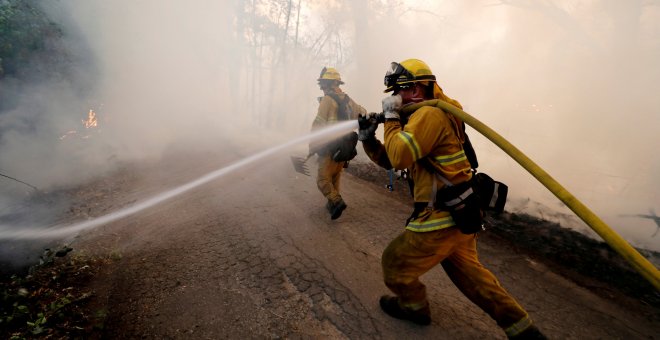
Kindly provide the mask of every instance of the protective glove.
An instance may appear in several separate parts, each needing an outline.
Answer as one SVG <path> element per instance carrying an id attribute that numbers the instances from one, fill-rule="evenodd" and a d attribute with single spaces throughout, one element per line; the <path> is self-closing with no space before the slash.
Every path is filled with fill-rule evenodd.
<path id="1" fill-rule="evenodd" d="M 399 112 L 402 106 L 402 99 L 400 95 L 393 95 L 388 97 L 387 97 L 382 100 L 382 106 L 385 119 L 395 119 L 400 120 Z"/>
<path id="2" fill-rule="evenodd" d="M 359 114 L 358 119 L 359 128 L 358 133 L 358 140 L 363 141 L 375 138 L 375 132 L 379 124 L 384 121 L 384 115 L 382 114 L 372 112 L 366 115 Z"/>

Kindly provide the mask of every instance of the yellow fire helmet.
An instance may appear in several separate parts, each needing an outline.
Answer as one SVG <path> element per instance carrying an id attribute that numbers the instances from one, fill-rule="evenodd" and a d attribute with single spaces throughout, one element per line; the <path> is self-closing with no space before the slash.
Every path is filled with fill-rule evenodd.
<path id="1" fill-rule="evenodd" d="M 344 84 L 344 83 L 341 79 L 340 73 L 334 68 L 330 67 L 324 67 L 321 71 L 319 78 L 317 79 L 319 82 L 324 81 L 338 81 L 339 84 Z"/>
<path id="2" fill-rule="evenodd" d="M 392 92 L 396 87 L 399 87 L 407 83 L 409 84 L 417 82 L 420 82 L 424 85 L 428 85 L 431 81 L 433 84 L 433 97 L 436 99 L 440 99 L 462 109 L 462 105 L 457 101 L 447 96 L 437 82 L 435 77 L 427 64 L 419 59 L 408 59 L 399 63 L 392 62 L 390 70 L 387 71 L 384 81 L 386 87 L 387 87 L 384 93 Z"/>
<path id="3" fill-rule="evenodd" d="M 400 86 L 407 83 L 422 82 L 426 85 L 430 82 L 435 82 L 436 79 L 429 67 L 426 63 L 418 59 L 407 59 L 400 63 L 392 62 L 390 68 L 386 73 L 384 81 L 386 88 L 384 91 L 385 93 L 393 91 L 395 87 Z"/>

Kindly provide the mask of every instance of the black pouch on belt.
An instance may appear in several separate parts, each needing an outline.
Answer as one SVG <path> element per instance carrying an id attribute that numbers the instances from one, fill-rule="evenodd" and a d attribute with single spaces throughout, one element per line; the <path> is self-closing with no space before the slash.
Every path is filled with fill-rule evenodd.
<path id="1" fill-rule="evenodd" d="M 484 173 L 475 173 L 473 177 L 474 186 L 477 190 L 481 201 L 482 209 L 496 213 L 501 213 L 504 209 L 508 192 L 508 186 L 504 183 L 493 180 L 491 177 Z"/>
<path id="2" fill-rule="evenodd" d="M 445 187 L 437 192 L 436 203 L 439 208 L 445 209 L 450 212 L 455 223 L 462 233 L 467 234 L 472 234 L 484 230 L 484 223 L 480 200 L 472 185 L 474 181 L 468 181 L 458 185 Z"/>
<path id="3" fill-rule="evenodd" d="M 338 139 L 334 144 L 332 149 L 332 153 L 331 158 L 336 162 L 346 162 L 352 160 L 357 154 L 356 146 L 358 141 L 358 136 L 356 132 L 351 132 Z"/>

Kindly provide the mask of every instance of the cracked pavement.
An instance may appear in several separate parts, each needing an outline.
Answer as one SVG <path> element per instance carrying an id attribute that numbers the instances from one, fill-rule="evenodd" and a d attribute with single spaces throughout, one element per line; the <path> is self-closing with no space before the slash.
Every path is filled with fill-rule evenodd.
<path id="1" fill-rule="evenodd" d="M 504 334 L 491 319 L 458 291 L 439 266 L 421 278 L 427 285 L 433 322 L 426 328 L 388 317 L 378 307 L 378 296 L 389 293 L 381 279 L 380 256 L 387 243 L 400 232 L 410 211 L 410 202 L 403 202 L 379 186 L 344 173 L 341 192 L 349 207 L 338 220 L 331 221 L 324 207 L 324 198 L 317 190 L 314 179 L 293 172 L 287 156 L 264 167 L 253 166 L 221 178 L 135 215 L 80 235 L 72 245 L 77 251 L 101 254 L 113 253 L 121 257 L 112 268 L 106 268 L 94 283 L 95 307 L 108 313 L 102 338 L 189 339 L 257 338 L 330 339 L 472 339 L 476 338 L 505 339 Z M 624 339 L 651 339 L 660 334 L 660 317 L 654 308 L 638 303 L 604 299 L 554 273 L 545 266 L 528 258 L 494 236 L 484 232 L 479 241 L 480 259 L 527 310 L 540 327 L 550 338 L 573 339 L 619 338 Z M 165 176 L 142 178 L 154 187 L 167 187 L 176 182 L 184 182 L 194 177 L 181 162 Z M 114 196 L 113 200 L 132 201 L 137 190 Z M 218 164 L 206 164 L 208 170 Z M 203 175 L 204 166 L 197 169 Z"/>

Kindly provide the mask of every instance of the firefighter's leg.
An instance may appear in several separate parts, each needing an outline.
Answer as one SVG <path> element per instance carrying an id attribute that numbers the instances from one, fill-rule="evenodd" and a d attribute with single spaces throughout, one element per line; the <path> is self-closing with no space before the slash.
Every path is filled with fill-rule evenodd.
<path id="1" fill-rule="evenodd" d="M 339 193 L 340 189 L 340 185 L 341 177 L 343 170 L 345 162 L 338 162 L 340 163 L 335 162 L 337 166 L 333 169 L 336 171 L 333 177 L 333 185 L 336 191 Z"/>
<path id="2" fill-rule="evenodd" d="M 533 326 L 532 322 L 527 313 L 516 301 L 500 284 L 496 277 L 479 262 L 476 247 L 476 236 L 465 235 L 470 237 L 464 242 L 460 243 L 455 251 L 441 263 L 450 278 L 463 294 L 493 318 L 509 337 L 515 336 Z"/>
<path id="3" fill-rule="evenodd" d="M 391 242 L 385 250 L 382 256 L 382 265 L 385 285 L 399 297 L 400 305 L 405 308 L 409 308 L 415 310 L 428 306 L 426 295 L 425 285 L 419 281 L 419 277 L 434 267 L 450 254 L 452 250 L 451 241 L 455 227 L 429 232 L 419 233 L 406 230 Z"/>
<path id="4" fill-rule="evenodd" d="M 337 162 L 332 161 L 329 155 L 319 156 L 319 161 L 317 179 L 317 186 L 320 192 L 327 198 L 329 202 L 335 203 L 341 198 L 337 189 L 334 183 L 335 182 L 339 167 Z"/>
<path id="5" fill-rule="evenodd" d="M 319 189 L 328 200 L 326 207 L 330 215 L 331 219 L 335 220 L 341 216 L 343 211 L 348 207 L 339 193 L 339 180 L 343 166 L 343 162 L 335 162 L 327 155 L 319 159 L 319 166 L 317 180 L 317 185 Z"/>

